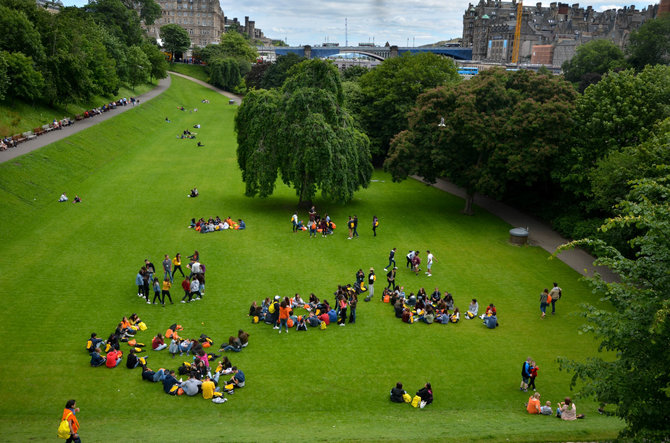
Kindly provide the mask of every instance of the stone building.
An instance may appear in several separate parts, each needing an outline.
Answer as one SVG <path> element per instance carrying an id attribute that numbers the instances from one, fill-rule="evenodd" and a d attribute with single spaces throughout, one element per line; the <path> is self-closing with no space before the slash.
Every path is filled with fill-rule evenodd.
<path id="1" fill-rule="evenodd" d="M 232 28 L 236 28 L 240 32 L 246 35 L 251 39 L 257 39 L 261 40 L 265 38 L 263 32 L 259 29 L 255 27 L 255 21 L 251 21 L 248 16 L 245 16 L 245 21 L 243 26 L 235 16 L 232 20 L 225 16 L 225 25 L 226 31 Z"/>
<path id="2" fill-rule="evenodd" d="M 161 17 L 153 24 L 146 27 L 149 35 L 159 40 L 160 26 L 172 23 L 180 25 L 188 32 L 193 47 L 201 47 L 211 43 L 219 43 L 221 34 L 225 32 L 225 17 L 218 0 L 156 0 L 162 10 Z"/>
<path id="3" fill-rule="evenodd" d="M 630 33 L 638 28 L 643 22 L 656 16 L 659 5 L 651 5 L 646 8 L 639 10 L 632 6 L 617 10 L 612 9 L 602 12 L 597 12 L 590 6 L 582 8 L 577 4 L 571 5 L 553 2 L 547 7 L 543 7 L 541 2 L 531 6 L 523 6 L 519 51 L 519 63 L 531 62 L 534 46 L 543 46 L 535 51 L 537 59 L 546 62 L 550 52 L 552 65 L 559 66 L 572 57 L 577 46 L 594 39 L 609 39 L 622 49 L 627 44 Z M 482 0 L 476 5 L 469 4 L 463 16 L 463 47 L 470 47 L 473 51 L 473 60 L 488 61 L 502 63 L 511 62 L 516 25 L 517 1 L 505 2 L 497 0 Z M 551 51 L 546 46 L 554 47 Z"/>

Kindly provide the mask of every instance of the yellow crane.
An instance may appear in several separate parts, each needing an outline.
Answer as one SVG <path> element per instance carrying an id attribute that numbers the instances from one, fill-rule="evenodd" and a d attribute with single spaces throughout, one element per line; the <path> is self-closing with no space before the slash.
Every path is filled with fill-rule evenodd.
<path id="1" fill-rule="evenodd" d="M 519 58 L 519 54 L 520 38 L 522 21 L 523 5 L 522 0 L 518 0 L 517 6 L 516 21 L 516 25 L 513 44 L 512 53 L 512 63 L 518 64 Z"/>

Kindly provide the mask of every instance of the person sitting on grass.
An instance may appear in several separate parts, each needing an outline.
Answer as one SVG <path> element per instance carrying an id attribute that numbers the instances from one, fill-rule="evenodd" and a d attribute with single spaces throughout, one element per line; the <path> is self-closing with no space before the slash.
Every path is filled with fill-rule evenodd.
<path id="1" fill-rule="evenodd" d="M 491 329 L 495 329 L 499 325 L 497 320 L 497 316 L 494 314 L 484 318 L 483 324 L 486 325 L 487 328 Z"/>
<path id="2" fill-rule="evenodd" d="M 77 195 L 75 195 L 73 202 L 74 203 L 80 203 L 82 202 L 81 198 Z"/>
<path id="3" fill-rule="evenodd" d="M 154 382 L 163 381 L 166 376 L 166 370 L 162 368 L 155 372 L 149 368 L 145 364 L 142 368 L 142 372 L 141 376 L 143 380 Z"/>
<path id="4" fill-rule="evenodd" d="M 458 323 L 460 319 L 460 312 L 458 307 L 455 307 L 453 313 L 450 317 L 450 322 L 453 323 Z"/>
<path id="5" fill-rule="evenodd" d="M 168 347 L 167 346 L 164 341 L 163 337 L 161 333 L 158 333 L 152 340 L 152 349 L 155 351 L 159 351 L 163 350 Z"/>
<path id="6" fill-rule="evenodd" d="M 198 193 L 197 187 L 194 187 L 190 192 L 190 194 L 186 197 L 194 198 L 199 196 L 199 191 Z"/>
<path id="7" fill-rule="evenodd" d="M 476 317 L 477 317 L 478 311 L 478 304 L 477 300 L 473 298 L 469 306 L 465 316 L 466 319 L 472 319 Z"/>
<path id="8" fill-rule="evenodd" d="M 246 225 L 244 221 L 242 219 L 238 219 L 238 230 L 242 230 L 246 229 Z"/>
<path id="9" fill-rule="evenodd" d="M 59 202 L 67 202 L 68 200 L 68 199 L 65 192 L 63 192 L 58 201 Z"/>
<path id="10" fill-rule="evenodd" d="M 576 406 L 569 397 L 565 397 L 564 402 L 559 402 L 557 410 L 557 417 L 563 420 L 570 421 L 584 418 L 584 414 L 576 414 Z"/>
<path id="11" fill-rule="evenodd" d="M 229 380 L 228 384 L 232 384 L 237 388 L 241 388 L 245 386 L 245 377 L 244 373 L 235 366 L 233 366 L 232 369 L 233 377 Z M 232 390 L 231 392 L 228 393 L 232 393 Z"/>
<path id="12" fill-rule="evenodd" d="M 90 354 L 91 357 L 90 364 L 93 367 L 98 367 L 103 365 L 106 361 L 106 357 L 102 356 L 100 348 L 95 348 Z"/>
<path id="13" fill-rule="evenodd" d="M 207 400 L 211 400 L 213 398 L 215 390 L 215 384 L 211 379 L 209 375 L 205 377 L 204 381 L 202 381 L 201 388 L 203 398 Z"/>
<path id="14" fill-rule="evenodd" d="M 526 404 L 526 409 L 529 414 L 540 414 L 541 412 L 540 401 L 540 393 L 536 392 L 532 395 L 531 395 L 527 403 Z"/>
<path id="15" fill-rule="evenodd" d="M 168 394 L 170 394 L 173 387 L 174 385 L 179 386 L 180 382 L 176 379 L 174 370 L 171 370 L 164 378 L 162 381 L 163 385 L 164 392 Z"/>
<path id="16" fill-rule="evenodd" d="M 97 348 L 102 344 L 104 344 L 103 340 L 98 338 L 96 332 L 92 333 L 91 332 L 91 336 L 87 343 L 86 349 L 89 353 L 93 351 Z"/>
<path id="17" fill-rule="evenodd" d="M 424 387 L 415 393 L 421 398 L 421 408 L 432 403 L 433 401 L 433 395 L 432 388 L 430 383 L 426 383 Z"/>
<path id="18" fill-rule="evenodd" d="M 182 383 L 181 382 L 181 387 L 186 395 L 190 396 L 194 396 L 198 394 L 202 383 L 200 380 L 196 379 L 193 373 L 191 373 L 188 379 Z"/>
<path id="19" fill-rule="evenodd" d="M 403 388 L 402 382 L 398 382 L 395 387 L 392 388 L 390 392 L 390 399 L 392 402 L 399 403 L 403 403 L 405 402 L 404 397 L 407 393 Z"/>
<path id="20" fill-rule="evenodd" d="M 231 362 L 227 356 L 223 356 L 216 369 L 215 372 L 219 373 L 228 374 L 232 373 L 232 367 L 233 367 Z"/>
<path id="21" fill-rule="evenodd" d="M 244 348 L 248 346 L 249 334 L 241 329 L 239 330 L 238 331 L 238 337 L 241 343 L 241 347 Z"/>
<path id="22" fill-rule="evenodd" d="M 141 357 L 137 357 L 135 349 L 131 348 L 129 352 L 129 354 L 126 361 L 126 367 L 129 369 L 133 369 L 137 367 L 138 366 L 144 366 L 146 363 L 147 356 Z"/>
<path id="23" fill-rule="evenodd" d="M 548 401 L 540 408 L 540 413 L 543 415 L 552 415 L 552 410 L 551 403 L 552 402 Z"/>
<path id="24" fill-rule="evenodd" d="M 122 360 L 122 351 L 114 349 L 112 349 L 107 353 L 106 360 L 106 366 L 109 368 L 115 368 Z"/>
<path id="25" fill-rule="evenodd" d="M 493 303 L 492 303 L 487 306 L 485 313 L 480 316 L 481 319 L 483 319 L 488 316 L 495 315 L 493 316 L 497 315 L 497 310 Z"/>

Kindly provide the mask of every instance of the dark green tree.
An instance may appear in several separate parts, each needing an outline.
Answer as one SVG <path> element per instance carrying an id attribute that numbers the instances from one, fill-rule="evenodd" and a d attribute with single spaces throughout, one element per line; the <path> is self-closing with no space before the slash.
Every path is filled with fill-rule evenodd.
<path id="1" fill-rule="evenodd" d="M 0 32 L 0 50 L 11 52 L 20 52 L 27 56 L 31 57 L 35 62 L 39 63 L 43 61 L 45 55 L 39 32 L 23 11 L 13 9 L 0 5 L 0 29 L 4 29 L 7 32 Z"/>
<path id="2" fill-rule="evenodd" d="M 643 178 L 653 178 L 663 174 L 662 165 L 670 165 L 670 117 L 657 124 L 650 138 L 640 145 L 625 147 L 620 150 L 614 150 L 598 161 L 596 166 L 591 172 L 589 178 L 592 190 L 592 200 L 599 209 L 609 212 L 614 205 L 625 199 L 630 189 L 630 182 Z"/>
<path id="3" fill-rule="evenodd" d="M 183 53 L 190 47 L 191 43 L 188 33 L 185 29 L 176 24 L 168 24 L 160 27 L 160 36 L 162 40 L 164 49 L 171 54 L 171 63 L 174 63 L 175 53 Z"/>
<path id="4" fill-rule="evenodd" d="M 0 101 L 4 100 L 6 96 L 6 92 L 10 81 L 7 72 L 8 65 L 6 60 L 5 51 L 0 51 Z"/>
<path id="5" fill-rule="evenodd" d="M 573 386 L 580 380 L 580 396 L 592 396 L 625 421 L 626 427 L 620 435 L 624 440 L 649 441 L 665 441 L 670 433 L 670 421 L 666 418 L 670 405 L 670 353 L 667 348 L 670 341 L 670 273 L 667 268 L 670 261 L 670 231 L 668 224 L 670 217 L 670 169 L 665 165 L 665 175 L 656 179 L 642 179 L 635 184 L 627 199 L 618 205 L 616 216 L 605 221 L 600 230 L 605 231 L 634 228 L 637 233 L 630 242 L 636 256 L 628 258 L 618 250 L 600 241 L 587 239 L 573 242 L 560 248 L 557 252 L 574 247 L 584 246 L 596 250 L 600 258 L 595 263 L 608 266 L 620 276 L 620 282 L 607 283 L 598 276 L 589 279 L 595 292 L 608 302 L 607 306 L 584 305 L 584 316 L 587 322 L 583 329 L 586 333 L 593 333 L 600 342 L 599 350 L 608 352 L 605 356 L 591 358 L 585 361 L 575 361 L 568 358 L 558 358 L 562 368 L 574 373 Z"/>
<path id="6" fill-rule="evenodd" d="M 407 128 L 407 114 L 414 105 L 417 97 L 422 93 L 439 85 L 456 84 L 461 80 L 452 60 L 435 54 L 423 53 L 416 55 L 405 54 L 400 57 L 386 59 L 383 63 L 361 77 L 359 81 L 362 89 L 361 118 L 362 127 L 370 138 L 372 152 L 376 161 L 383 161 L 386 157 L 391 139 L 398 133 Z"/>
<path id="7" fill-rule="evenodd" d="M 354 65 L 348 67 L 342 71 L 342 77 L 344 81 L 356 81 L 363 75 L 371 71 L 367 67 Z"/>
<path id="8" fill-rule="evenodd" d="M 257 89 L 261 88 L 261 83 L 264 75 L 271 64 L 266 62 L 260 62 L 252 65 L 250 71 L 246 74 L 245 79 L 246 86 L 250 89 Z"/>
<path id="9" fill-rule="evenodd" d="M 516 183 L 526 186 L 543 185 L 550 175 L 553 160 L 570 141 L 567 136 L 573 126 L 572 115 L 576 93 L 570 84 L 556 77 L 541 75 L 525 70 L 509 73 L 499 69 L 490 69 L 459 85 L 438 87 L 419 96 L 415 108 L 409 113 L 409 129 L 402 131 L 393 139 L 389 156 L 383 167 L 391 172 L 394 180 L 401 180 L 412 174 L 421 175 L 426 182 L 432 183 L 443 175 L 466 190 L 467 195 L 464 213 L 472 215 L 472 204 L 475 193 L 483 193 L 499 199 L 511 184 Z"/>
<path id="10" fill-rule="evenodd" d="M 622 50 L 609 40 L 600 39 L 588 42 L 578 47 L 574 56 L 563 64 L 562 68 L 564 73 L 565 78 L 569 81 L 577 84 L 583 82 L 585 78 L 588 74 L 598 74 L 601 76 L 611 70 L 616 69 L 625 68 L 624 54 Z"/>
<path id="11" fill-rule="evenodd" d="M 167 77 L 167 70 L 168 66 L 164 55 L 156 45 L 145 40 L 141 47 L 151 64 L 150 77 L 156 79 L 161 79 Z"/>
<path id="12" fill-rule="evenodd" d="M 127 46 L 138 45 L 142 43 L 144 32 L 141 27 L 140 18 L 137 11 L 128 7 L 120 0 L 91 0 L 81 9 L 93 17 L 96 22 L 102 25 L 110 32 L 126 44 Z"/>
<path id="13" fill-rule="evenodd" d="M 228 57 L 226 58 L 218 57 L 211 60 L 209 64 L 210 77 L 209 82 L 214 85 L 228 91 L 233 91 L 240 83 L 242 79 L 238 63 L 235 59 Z"/>
<path id="14" fill-rule="evenodd" d="M 129 64 L 129 80 L 131 88 L 134 90 L 135 86 L 147 82 L 151 74 L 151 63 L 142 49 L 138 46 L 134 45 L 128 49 L 128 55 L 127 59 Z"/>
<path id="15" fill-rule="evenodd" d="M 294 53 L 291 53 L 277 57 L 276 61 L 267 69 L 261 81 L 261 87 L 265 89 L 276 88 L 281 87 L 288 76 L 288 73 L 291 68 L 306 59 Z"/>
<path id="16" fill-rule="evenodd" d="M 6 71 L 8 79 L 7 90 L 8 97 L 24 99 L 30 102 L 42 96 L 44 85 L 44 80 L 42 74 L 36 70 L 32 58 L 27 56 L 20 52 L 16 52 L 10 53 L 3 50 L 2 55 L 7 67 Z"/>
<path id="17" fill-rule="evenodd" d="M 597 161 L 612 152 L 627 146 L 635 146 L 645 141 L 649 136 L 656 122 L 670 116 L 670 66 L 655 65 L 646 67 L 642 72 L 637 73 L 632 69 L 606 75 L 599 83 L 590 87 L 577 99 L 575 144 L 562 158 L 556 169 L 560 174 L 563 188 L 576 195 L 583 196 L 590 195 L 591 189 L 588 179 L 590 172 L 596 165 Z"/>
<path id="18" fill-rule="evenodd" d="M 124 5 L 128 8 L 139 12 L 139 16 L 141 21 L 148 25 L 153 24 L 161 15 L 161 9 L 160 5 L 153 0 L 122 0 Z"/>
<path id="19" fill-rule="evenodd" d="M 282 181 L 295 189 L 301 203 L 310 201 L 319 189 L 324 197 L 344 202 L 350 201 L 355 191 L 369 184 L 372 172 L 367 137 L 355 128 L 352 119 L 342 106 L 343 97 L 338 69 L 329 62 L 318 60 L 310 60 L 293 67 L 281 90 L 254 90 L 247 95 L 236 117 L 235 123 L 238 136 L 238 160 L 246 186 L 246 195 L 266 197 L 272 194 L 277 177 L 281 176 Z"/>
<path id="20" fill-rule="evenodd" d="M 628 47 L 629 59 L 630 64 L 638 70 L 642 70 L 645 66 L 659 64 L 666 65 L 670 64 L 670 13 L 645 22 L 638 30 L 631 33 Z"/>

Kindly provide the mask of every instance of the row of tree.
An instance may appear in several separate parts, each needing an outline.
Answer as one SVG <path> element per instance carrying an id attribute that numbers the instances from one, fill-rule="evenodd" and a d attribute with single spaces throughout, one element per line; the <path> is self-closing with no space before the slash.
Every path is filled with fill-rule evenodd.
<path id="1" fill-rule="evenodd" d="M 140 25 L 141 20 L 151 24 L 160 14 L 160 7 L 152 0 L 125 2 L 118 0 L 92 0 L 82 8 L 68 7 L 55 14 L 50 13 L 30 0 L 0 0 L 0 28 L 7 30 L 0 35 L 0 99 L 17 99 L 29 101 L 42 100 L 50 104 L 58 103 L 65 104 L 85 100 L 95 95 L 114 95 L 123 83 L 133 87 L 154 78 L 162 78 L 166 76 L 167 65 L 164 56 L 155 43 L 147 40 Z"/>

